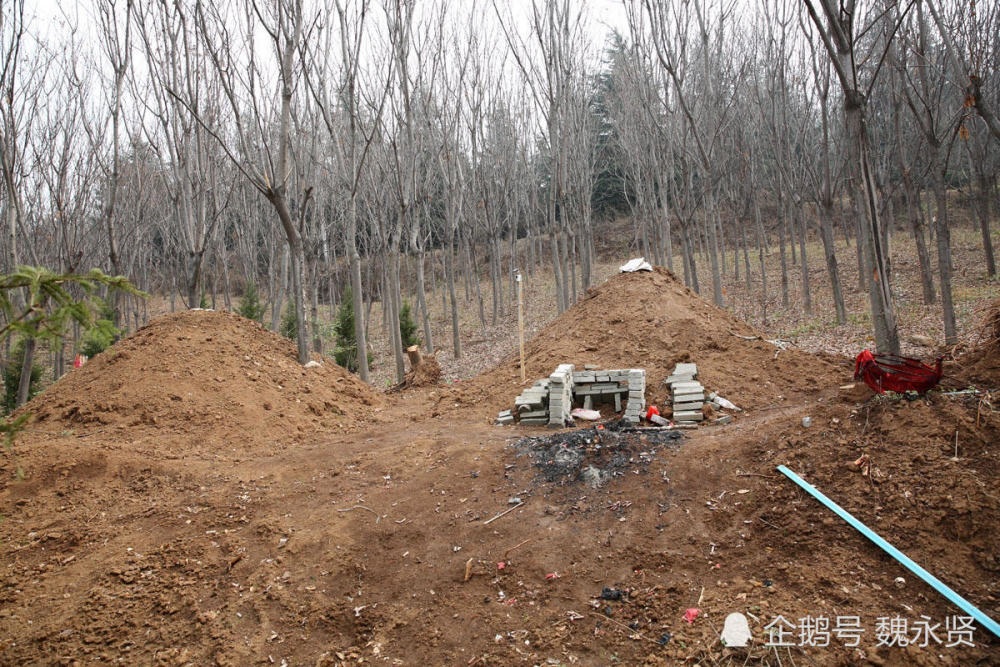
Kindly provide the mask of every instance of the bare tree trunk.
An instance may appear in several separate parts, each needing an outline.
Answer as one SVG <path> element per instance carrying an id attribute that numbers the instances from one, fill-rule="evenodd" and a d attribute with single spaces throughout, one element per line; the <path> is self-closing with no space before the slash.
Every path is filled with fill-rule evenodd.
<path id="1" fill-rule="evenodd" d="M 904 173 L 904 185 L 909 222 L 916 246 L 921 278 L 923 300 L 924 304 L 935 304 L 936 298 L 931 271 L 929 256 L 927 249 L 919 207 L 921 206 L 920 196 L 912 179 L 909 175 Z"/>
<path id="2" fill-rule="evenodd" d="M 799 254 L 801 267 L 802 281 L 803 305 L 806 313 L 812 315 L 812 309 L 809 272 L 809 264 L 807 260 L 806 246 L 807 226 L 806 216 L 801 203 L 797 202 L 794 205 L 796 214 L 799 220 L 799 244 L 800 250 Z"/>
<path id="3" fill-rule="evenodd" d="M 418 307 L 422 315 L 422 320 L 424 336 L 424 346 L 430 353 L 434 353 L 434 347 L 430 322 L 430 318 L 425 291 L 425 254 L 423 248 L 421 247 L 416 258 L 416 277 L 417 285 L 416 292 Z"/>
<path id="4" fill-rule="evenodd" d="M 990 206 L 989 183 L 983 162 L 973 160 L 971 145 L 969 145 L 969 157 L 975 173 L 976 188 L 975 203 L 981 234 L 986 263 L 987 275 L 992 278 L 997 276 L 997 272 L 993 246 L 990 233 Z"/>
<path id="5" fill-rule="evenodd" d="M 364 306 L 364 297 L 361 270 L 361 262 L 357 244 L 357 208 L 356 197 L 352 196 L 348 206 L 348 230 L 347 235 L 353 308 L 355 316 L 355 338 L 357 346 L 357 359 L 359 376 L 362 381 L 369 382 L 369 370 L 367 346 L 367 316 Z"/>
<path id="6" fill-rule="evenodd" d="M 281 315 L 282 301 L 287 290 L 289 266 L 289 248 L 285 246 L 282 253 L 281 266 L 279 275 L 278 288 L 272 300 L 271 331 L 278 331 Z"/>
<path id="7" fill-rule="evenodd" d="M 933 170 L 933 183 L 937 213 L 935 221 L 936 237 L 943 317 L 946 345 L 953 345 L 958 342 L 954 308 L 952 297 L 951 281 L 952 277 L 952 264 L 950 234 L 948 219 L 946 191 L 943 172 L 947 166 L 943 164 L 937 164 L 937 168 Z M 931 159 L 932 165 L 937 163 L 937 159 Z"/>
<path id="8" fill-rule="evenodd" d="M 779 213 L 780 217 L 779 232 L 779 245 L 781 276 L 782 308 L 788 308 L 789 304 L 789 284 L 786 254 L 787 207 L 784 196 L 779 189 Z"/>
<path id="9" fill-rule="evenodd" d="M 24 342 L 23 357 L 15 404 L 15 408 L 22 406 L 28 401 L 29 397 L 31 381 L 31 373 L 34 362 L 34 355 L 36 348 L 36 338 L 34 333 L 23 338 Z"/>
<path id="10" fill-rule="evenodd" d="M 824 253 L 833 296 L 838 325 L 846 324 L 847 318 L 835 250 L 832 202 L 823 202 L 819 207 L 821 239 L 824 247 Z"/>
<path id="11" fill-rule="evenodd" d="M 453 348 L 454 358 L 458 360 L 461 356 L 461 343 L 459 327 L 458 305 L 457 302 L 455 284 L 455 259 L 454 255 L 455 235 L 454 226 L 449 225 L 446 253 L 446 267 L 448 292 L 451 310 Z"/>
<path id="12" fill-rule="evenodd" d="M 758 194 L 755 188 L 753 196 L 753 202 L 757 236 L 757 247 L 761 278 L 761 315 L 763 325 L 767 326 L 767 311 L 768 287 L 765 260 L 766 234 L 764 230 L 760 210 Z"/>

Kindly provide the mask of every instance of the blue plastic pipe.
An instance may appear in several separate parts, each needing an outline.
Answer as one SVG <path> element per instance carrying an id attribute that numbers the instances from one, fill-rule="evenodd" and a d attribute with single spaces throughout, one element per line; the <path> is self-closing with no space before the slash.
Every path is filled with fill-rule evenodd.
<path id="1" fill-rule="evenodd" d="M 962 597 L 922 567 L 916 563 L 814 487 L 783 465 L 779 465 L 777 469 L 887 553 L 965 612 L 971 616 L 994 635 L 1000 638 L 1000 624 L 993 620 L 967 600 Z"/>

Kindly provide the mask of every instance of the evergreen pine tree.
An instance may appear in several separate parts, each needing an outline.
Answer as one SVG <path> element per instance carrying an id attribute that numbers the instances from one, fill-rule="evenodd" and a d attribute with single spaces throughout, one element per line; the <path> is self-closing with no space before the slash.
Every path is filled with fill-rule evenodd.
<path id="1" fill-rule="evenodd" d="M 257 287 L 255 282 L 250 281 L 247 285 L 236 310 L 238 314 L 248 319 L 260 322 L 264 314 L 265 306 L 261 303 Z"/>
<path id="2" fill-rule="evenodd" d="M 15 406 L 24 358 L 24 352 L 25 346 L 24 339 L 19 339 L 15 344 L 9 357 L 2 367 L 4 390 L 2 409 L 3 414 L 11 412 Z M 31 374 L 29 394 L 29 399 L 39 393 L 42 370 L 40 365 L 33 363 L 31 369 Z"/>
<path id="3" fill-rule="evenodd" d="M 297 340 L 298 332 L 298 324 L 294 301 L 290 299 L 286 305 L 279 327 L 279 333 L 287 338 L 293 340 Z"/>
<path id="4" fill-rule="evenodd" d="M 413 319 L 411 307 L 409 303 L 404 301 L 401 306 L 399 318 L 399 325 L 402 344 L 404 349 L 414 345 L 421 345 L 421 340 L 417 333 L 418 328 Z"/>
<path id="5" fill-rule="evenodd" d="M 84 332 L 81 341 L 80 352 L 88 357 L 92 358 L 112 345 L 121 334 L 121 330 L 113 326 L 114 312 L 110 305 L 107 301 L 101 300 L 96 315 L 96 319 L 93 325 Z"/>
<path id="6" fill-rule="evenodd" d="M 338 311 L 335 329 L 336 338 L 334 355 L 337 364 L 352 372 L 357 372 L 358 368 L 357 343 L 355 333 L 355 317 L 353 305 L 352 290 L 348 287 L 345 291 Z M 369 365 L 373 359 L 373 355 L 368 354 Z"/>

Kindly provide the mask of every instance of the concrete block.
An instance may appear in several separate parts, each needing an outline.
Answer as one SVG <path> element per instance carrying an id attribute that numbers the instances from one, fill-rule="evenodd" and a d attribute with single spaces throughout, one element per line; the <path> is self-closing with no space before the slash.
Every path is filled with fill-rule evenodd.
<path id="1" fill-rule="evenodd" d="M 521 419 L 519 424 L 526 425 L 543 425 L 548 423 L 548 418 L 530 418 L 528 419 Z"/>
<path id="2" fill-rule="evenodd" d="M 704 402 L 704 394 L 700 392 L 696 393 L 682 393 L 684 394 L 674 393 L 673 398 L 674 403 L 696 402 Z"/>
<path id="3" fill-rule="evenodd" d="M 523 422 L 524 419 L 543 418 L 548 418 L 549 410 L 537 410 L 527 411 L 521 412 L 520 417 Z"/>
<path id="4" fill-rule="evenodd" d="M 704 417 L 700 411 L 690 411 L 678 412 L 674 411 L 673 417 L 675 421 L 702 421 Z"/>
<path id="5" fill-rule="evenodd" d="M 620 393 L 615 393 L 614 396 L 615 412 L 621 412 L 622 408 L 621 395 Z"/>
<path id="6" fill-rule="evenodd" d="M 691 382 L 686 382 L 674 383 L 671 387 L 672 391 L 676 393 L 692 393 L 696 391 L 702 392 L 705 388 L 699 382 L 693 381 Z"/>
<path id="7" fill-rule="evenodd" d="M 680 363 L 675 366 L 674 373 L 675 375 L 688 374 L 695 376 L 697 375 L 697 367 L 695 363 Z"/>
<path id="8" fill-rule="evenodd" d="M 595 375 L 595 380 L 599 382 L 606 382 L 610 381 L 610 375 L 609 375 L 605 373 L 600 373 Z"/>
<path id="9" fill-rule="evenodd" d="M 730 423 L 732 420 L 732 415 L 723 415 L 718 417 L 714 423 L 721 425 Z"/>
<path id="10" fill-rule="evenodd" d="M 585 364 L 584 367 L 585 370 L 590 371 L 596 370 L 600 367 L 599 366 L 595 364 Z"/>
<path id="11" fill-rule="evenodd" d="M 512 415 L 509 414 L 505 416 L 498 416 L 495 421 L 496 425 L 508 425 L 513 423 L 514 419 Z"/>
<path id="12" fill-rule="evenodd" d="M 679 412 L 690 411 L 701 411 L 703 404 L 702 402 L 689 402 L 687 403 L 676 403 L 672 406 L 675 413 Z"/>
<path id="13" fill-rule="evenodd" d="M 592 409 L 593 402 L 591 394 L 584 397 L 583 408 L 588 410 Z"/>

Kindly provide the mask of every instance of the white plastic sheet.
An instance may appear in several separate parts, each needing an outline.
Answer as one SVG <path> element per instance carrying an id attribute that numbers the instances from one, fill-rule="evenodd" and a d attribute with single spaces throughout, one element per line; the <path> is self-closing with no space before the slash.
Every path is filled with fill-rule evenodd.
<path id="1" fill-rule="evenodd" d="M 652 266 L 642 257 L 638 257 L 630 260 L 625 264 L 620 267 L 620 272 L 624 273 L 640 271 L 652 271 Z"/>

